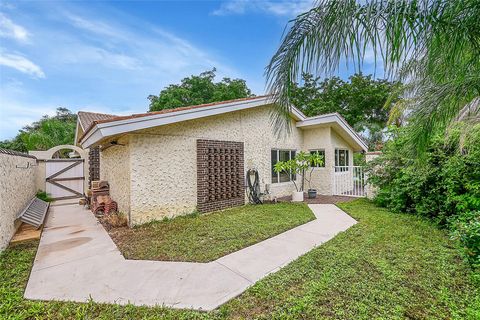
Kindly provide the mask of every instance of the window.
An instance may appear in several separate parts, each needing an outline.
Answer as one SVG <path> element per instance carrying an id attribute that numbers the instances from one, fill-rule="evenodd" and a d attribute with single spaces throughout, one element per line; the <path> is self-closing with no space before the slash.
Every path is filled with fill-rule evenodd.
<path id="1" fill-rule="evenodd" d="M 287 161 L 292 159 L 295 158 L 296 151 L 294 150 L 271 150 L 271 161 L 272 179 L 272 183 L 287 182 L 291 181 L 296 179 L 296 178 L 295 174 L 288 173 L 286 172 L 282 172 L 278 173 L 274 171 L 274 167 L 277 162 L 280 161 Z"/>
<path id="2" fill-rule="evenodd" d="M 325 167 L 325 151 L 323 150 L 310 150 L 310 154 L 313 154 L 318 153 L 320 157 L 323 161 L 323 164 L 319 165 L 313 165 L 312 163 L 311 167 Z"/>
<path id="3" fill-rule="evenodd" d="M 335 171 L 339 172 L 348 171 L 349 161 L 349 150 L 343 149 L 335 149 Z"/>

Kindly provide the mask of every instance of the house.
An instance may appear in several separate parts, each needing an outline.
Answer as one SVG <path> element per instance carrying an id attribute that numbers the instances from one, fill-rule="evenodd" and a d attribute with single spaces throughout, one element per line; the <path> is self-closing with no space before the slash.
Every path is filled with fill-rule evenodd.
<path id="1" fill-rule="evenodd" d="M 84 134 L 87 129 L 91 127 L 94 122 L 95 121 L 112 119 L 116 117 L 115 115 L 92 112 L 87 112 L 79 111 L 77 114 L 77 122 L 75 132 L 75 145 L 81 147 L 79 143 L 79 138 Z M 100 179 L 99 148 L 98 146 L 89 148 L 88 159 L 88 187 L 91 188 L 91 182 L 95 181 Z"/>
<path id="2" fill-rule="evenodd" d="M 294 107 L 290 113 L 291 132 L 287 135 L 277 136 L 271 122 L 272 102 L 269 96 L 255 97 L 127 116 L 102 115 L 79 112 L 76 141 L 83 148 L 99 148 L 100 178 L 109 182 L 111 197 L 118 202 L 120 211 L 128 214 L 130 223 L 134 225 L 157 219 L 191 213 L 196 210 L 205 212 L 243 204 L 247 201 L 245 189 L 245 173 L 252 168 L 258 170 L 262 192 L 268 190 L 271 197 L 289 196 L 294 189 L 291 175 L 274 173 L 273 166 L 277 161 L 290 159 L 299 151 L 318 152 L 325 156 L 324 166 L 313 169 L 312 184 L 320 194 L 333 194 L 332 177 L 343 172 L 335 172 L 334 166 L 352 166 L 354 152 L 367 152 L 367 147 L 358 135 L 339 114 L 335 113 L 312 117 L 307 117 Z"/>

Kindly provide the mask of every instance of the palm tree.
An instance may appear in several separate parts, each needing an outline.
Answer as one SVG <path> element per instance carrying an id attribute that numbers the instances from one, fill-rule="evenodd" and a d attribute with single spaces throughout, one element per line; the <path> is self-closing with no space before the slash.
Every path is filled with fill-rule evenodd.
<path id="1" fill-rule="evenodd" d="M 373 54 L 376 66 L 378 61 L 383 62 L 383 68 L 388 76 L 406 83 L 403 93 L 409 103 L 408 121 L 412 128 L 412 140 L 421 152 L 433 134 L 448 127 L 462 109 L 480 96 L 480 0 L 369 0 L 359 3 L 354 0 L 319 0 L 313 9 L 296 17 L 266 69 L 268 90 L 274 95 L 277 108 L 274 119 L 277 129 L 286 128 L 286 117 L 290 109 L 290 90 L 303 72 L 315 73 L 319 76 L 329 76 L 338 70 L 340 64 L 346 62 L 353 63 L 356 70 L 361 70 L 366 54 Z"/>

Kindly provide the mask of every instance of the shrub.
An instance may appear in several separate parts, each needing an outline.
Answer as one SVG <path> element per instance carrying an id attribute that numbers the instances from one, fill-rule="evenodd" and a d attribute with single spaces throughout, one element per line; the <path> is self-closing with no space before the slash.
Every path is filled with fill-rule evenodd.
<path id="1" fill-rule="evenodd" d="M 451 129 L 447 136 L 437 136 L 430 144 L 425 155 L 420 159 L 410 156 L 406 147 L 409 137 L 408 127 L 400 129 L 396 128 L 391 130 L 392 138 L 385 146 L 383 155 L 373 161 L 369 165 L 369 182 L 376 186 L 378 190 L 375 201 L 379 205 L 384 206 L 395 212 L 405 212 L 430 218 L 441 226 L 449 228 L 454 238 L 459 240 L 465 250 L 466 256 L 473 265 L 478 266 L 480 259 L 480 125 L 475 126 L 469 130 L 467 134 L 462 134 L 461 123 L 456 127 Z"/>
<path id="2" fill-rule="evenodd" d="M 451 222 L 452 235 L 454 239 L 458 239 L 463 245 L 465 255 L 471 264 L 476 268 L 480 268 L 480 211 L 469 211 L 471 212 L 466 212 L 455 217 Z"/>
<path id="3" fill-rule="evenodd" d="M 49 202 L 53 201 L 53 200 L 50 196 L 49 194 L 48 194 L 44 191 L 39 190 L 36 195 L 36 197 L 44 201 Z"/>
<path id="4" fill-rule="evenodd" d="M 115 213 L 106 214 L 101 218 L 102 222 L 107 228 L 108 229 L 114 228 L 125 227 L 128 225 L 128 220 L 125 214 L 119 212 L 115 212 Z"/>

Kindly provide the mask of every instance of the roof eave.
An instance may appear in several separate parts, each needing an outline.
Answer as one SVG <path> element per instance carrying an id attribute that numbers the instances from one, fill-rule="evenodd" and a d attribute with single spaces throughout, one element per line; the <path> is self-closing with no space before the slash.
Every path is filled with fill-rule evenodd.
<path id="1" fill-rule="evenodd" d="M 216 115 L 267 105 L 272 103 L 271 98 L 267 96 L 261 98 L 244 101 L 231 102 L 223 104 L 217 104 L 202 108 L 195 108 L 173 112 L 149 115 L 141 117 L 117 120 L 105 122 L 95 122 L 80 139 L 80 143 L 83 148 L 87 148 L 97 143 L 101 140 L 107 137 L 116 135 L 159 126 Z M 296 111 L 295 117 L 301 116 Z"/>
<path id="2" fill-rule="evenodd" d="M 368 146 L 359 135 L 346 121 L 342 116 L 337 113 L 330 113 L 332 114 L 327 114 L 319 116 L 309 118 L 305 118 L 305 120 L 297 122 L 296 127 L 301 128 L 306 128 L 312 126 L 334 124 L 338 124 L 352 139 L 356 143 L 359 150 L 366 152 L 368 151 Z"/>

